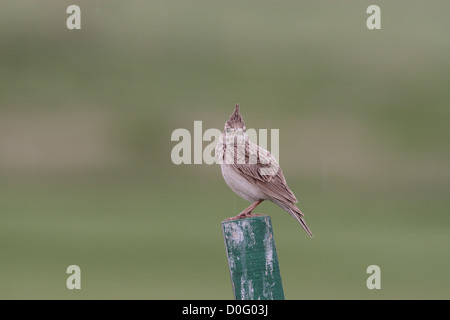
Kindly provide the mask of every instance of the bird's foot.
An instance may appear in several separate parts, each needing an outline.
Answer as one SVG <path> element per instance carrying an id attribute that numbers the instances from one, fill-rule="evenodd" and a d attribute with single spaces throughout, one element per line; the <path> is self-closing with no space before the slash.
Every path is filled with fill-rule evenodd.
<path id="1" fill-rule="evenodd" d="M 262 202 L 265 201 L 262 199 L 257 201 L 256 201 L 253 203 L 238 215 L 237 216 L 225 219 L 225 221 L 237 220 L 251 217 L 260 216 L 262 215 L 260 214 L 251 214 L 254 209 Z"/>
<path id="2" fill-rule="evenodd" d="M 242 212 L 244 213 L 241 213 L 236 216 L 225 219 L 224 221 L 229 221 L 238 220 L 246 218 L 256 217 L 259 216 L 263 216 L 263 214 L 254 214 L 248 213 Z"/>

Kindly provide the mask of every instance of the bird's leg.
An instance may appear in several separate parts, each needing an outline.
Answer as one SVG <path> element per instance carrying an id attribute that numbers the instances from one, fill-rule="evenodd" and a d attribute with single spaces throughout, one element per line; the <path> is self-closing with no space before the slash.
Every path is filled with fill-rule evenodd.
<path id="1" fill-rule="evenodd" d="M 265 200 L 259 200 L 253 203 L 243 211 L 239 214 L 237 216 L 226 219 L 225 221 L 242 219 L 247 217 L 256 216 L 251 214 L 251 213 L 260 203 L 264 201 Z"/>
<path id="2" fill-rule="evenodd" d="M 238 215 L 237 218 L 240 219 L 250 216 L 251 216 L 251 212 L 264 200 L 259 200 L 253 203 Z"/>

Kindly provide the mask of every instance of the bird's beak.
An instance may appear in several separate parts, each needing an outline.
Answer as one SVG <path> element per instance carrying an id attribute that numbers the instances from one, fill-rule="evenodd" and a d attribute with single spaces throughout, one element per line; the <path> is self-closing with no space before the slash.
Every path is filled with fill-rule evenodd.
<path id="1" fill-rule="evenodd" d="M 244 122 L 240 114 L 240 109 L 239 104 L 236 104 L 236 107 L 234 111 L 227 122 L 225 123 L 228 124 L 230 127 L 235 128 L 240 127 L 244 127 Z"/>
<path id="2" fill-rule="evenodd" d="M 230 117 L 229 121 L 238 122 L 242 120 L 242 118 L 240 114 L 240 108 L 239 104 L 236 104 L 235 110 L 234 111 Z"/>
<path id="3" fill-rule="evenodd" d="M 239 104 L 236 104 L 236 106 L 234 112 L 232 116 L 237 117 L 235 118 L 239 117 L 240 119 L 240 108 Z"/>

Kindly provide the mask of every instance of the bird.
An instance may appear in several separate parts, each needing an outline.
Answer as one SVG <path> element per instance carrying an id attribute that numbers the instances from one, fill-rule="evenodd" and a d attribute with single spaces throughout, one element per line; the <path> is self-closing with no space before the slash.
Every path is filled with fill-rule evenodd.
<path id="1" fill-rule="evenodd" d="M 314 236 L 306 223 L 303 214 L 296 204 L 298 201 L 294 194 L 288 186 L 283 173 L 278 163 L 273 155 L 267 150 L 251 142 L 247 133 L 245 123 L 240 113 L 240 107 L 237 103 L 235 109 L 230 118 L 225 123 L 224 129 L 215 148 L 215 154 L 219 164 L 221 165 L 221 171 L 226 184 L 238 195 L 252 204 L 239 214 L 226 220 L 236 220 L 251 217 L 256 215 L 252 213 L 255 208 L 265 200 L 273 202 L 291 215 L 303 228 L 312 239 Z"/>

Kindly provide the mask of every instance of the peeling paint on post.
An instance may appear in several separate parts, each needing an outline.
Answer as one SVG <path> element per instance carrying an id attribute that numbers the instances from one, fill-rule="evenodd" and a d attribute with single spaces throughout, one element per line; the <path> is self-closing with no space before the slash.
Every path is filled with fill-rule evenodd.
<path id="1" fill-rule="evenodd" d="M 243 219 L 227 221 L 222 221 L 222 227 L 234 296 L 236 300 L 284 300 L 284 296 L 277 254 L 275 246 L 271 221 L 270 217 L 266 215 L 252 217 Z"/>

